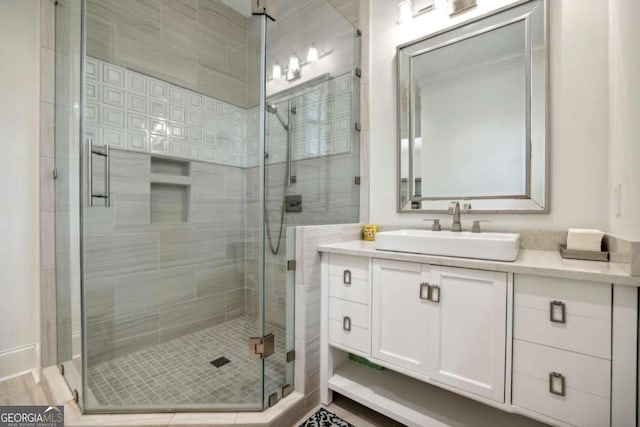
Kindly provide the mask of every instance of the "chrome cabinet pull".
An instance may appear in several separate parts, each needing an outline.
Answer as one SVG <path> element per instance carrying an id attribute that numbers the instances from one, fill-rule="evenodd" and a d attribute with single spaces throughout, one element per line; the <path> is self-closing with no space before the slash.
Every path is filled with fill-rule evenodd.
<path id="1" fill-rule="evenodd" d="M 556 323 L 562 323 L 562 324 L 566 323 L 566 306 L 563 302 L 559 301 L 550 301 L 550 321 Z"/>
<path id="2" fill-rule="evenodd" d="M 351 279 L 352 277 L 351 271 L 347 269 L 343 271 L 343 283 L 347 285 L 350 285 L 352 281 Z"/>
<path id="3" fill-rule="evenodd" d="M 344 316 L 343 319 L 343 329 L 346 331 L 351 331 L 351 318 L 348 316 Z"/>
<path id="4" fill-rule="evenodd" d="M 438 303 L 440 302 L 440 295 L 441 291 L 440 290 L 440 286 L 436 285 L 432 285 L 429 300 L 433 302 Z"/>
<path id="5" fill-rule="evenodd" d="M 87 167 L 88 177 L 88 201 L 89 207 L 93 207 L 93 198 L 102 198 L 105 202 L 104 207 L 110 207 L 110 171 L 111 167 L 110 156 L 110 145 L 105 145 L 103 149 L 94 148 L 93 142 L 93 138 L 87 138 L 88 152 L 88 163 Z M 105 161 L 104 181 L 104 193 L 93 193 L 93 155 L 97 155 L 103 157 Z"/>
<path id="6" fill-rule="evenodd" d="M 431 292 L 431 286 L 429 283 L 423 282 L 424 283 L 420 283 L 419 292 L 419 298 L 426 301 L 430 300 Z"/>
<path id="7" fill-rule="evenodd" d="M 549 392 L 553 394 L 561 396 L 565 396 L 565 378 L 562 374 L 555 372 L 551 372 L 549 375 Z"/>

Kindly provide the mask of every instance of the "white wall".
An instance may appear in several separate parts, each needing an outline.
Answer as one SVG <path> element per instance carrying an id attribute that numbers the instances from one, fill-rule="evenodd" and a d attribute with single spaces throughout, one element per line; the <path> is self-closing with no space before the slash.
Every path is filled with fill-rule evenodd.
<path id="1" fill-rule="evenodd" d="M 486 228 L 503 229 L 565 229 L 569 227 L 592 227 L 606 229 L 608 216 L 608 60 L 608 0 L 550 0 L 550 79 L 551 195 L 550 214 L 530 215 L 481 215 L 483 219 L 495 220 Z M 371 64 L 370 87 L 371 147 L 371 222 L 381 224 L 423 225 L 421 214 L 397 214 L 396 143 L 396 127 L 395 46 L 510 3 L 514 0 L 478 0 L 478 8 L 450 19 L 446 12 L 446 0 L 436 0 L 436 11 L 420 16 L 407 25 L 397 26 L 397 0 L 376 0 L 371 2 Z M 467 215 L 463 222 L 469 222 L 476 215 Z"/>
<path id="2" fill-rule="evenodd" d="M 37 367 L 37 357 L 39 302 L 38 294 L 39 272 L 39 99 L 39 2 L 35 0 L 1 0 L 0 5 L 0 57 L 2 61 L 0 68 L 0 239 L 0 344 L 0 378 Z"/>
<path id="3" fill-rule="evenodd" d="M 640 24 L 640 2 L 636 0 L 612 0 L 609 5 L 609 72 L 610 96 L 609 100 L 610 110 L 610 163 L 610 231 L 622 237 L 640 240 Z M 619 209 L 616 198 L 616 188 L 621 185 Z"/>

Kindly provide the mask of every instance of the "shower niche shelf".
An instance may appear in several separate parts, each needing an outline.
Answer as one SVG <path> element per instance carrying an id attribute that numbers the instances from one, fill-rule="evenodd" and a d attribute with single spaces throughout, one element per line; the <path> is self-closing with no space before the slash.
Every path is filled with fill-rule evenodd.
<path id="1" fill-rule="evenodd" d="M 151 156 L 151 166 L 150 171 L 152 175 L 184 176 L 190 176 L 190 162 L 188 161 L 179 160 L 161 157 L 157 157 Z"/>
<path id="2" fill-rule="evenodd" d="M 190 185 L 185 185 L 173 183 L 159 182 L 151 182 L 150 193 L 150 214 L 151 224 L 165 223 L 184 223 L 188 222 L 188 211 L 190 192 Z"/>
<path id="3" fill-rule="evenodd" d="M 166 224 L 187 223 L 189 220 L 189 213 L 191 182 L 190 174 L 191 170 L 190 162 L 176 159 L 152 156 L 150 164 L 150 216 L 151 224 Z"/>

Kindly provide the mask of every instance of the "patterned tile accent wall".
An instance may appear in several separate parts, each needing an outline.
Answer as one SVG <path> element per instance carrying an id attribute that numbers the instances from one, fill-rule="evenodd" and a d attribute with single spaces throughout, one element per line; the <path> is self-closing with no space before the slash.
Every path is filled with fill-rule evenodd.
<path id="1" fill-rule="evenodd" d="M 236 106 L 94 58 L 86 58 L 86 135 L 94 138 L 97 145 L 108 144 L 115 148 L 243 167 L 246 162 L 246 110 Z"/>
<path id="2" fill-rule="evenodd" d="M 242 167 L 257 166 L 259 161 L 259 107 L 245 109 L 94 58 L 86 58 L 86 136 L 92 137 L 97 145 L 108 144 L 115 148 Z M 287 116 L 288 99 L 297 112 L 291 115 L 292 142 L 291 153 L 293 161 L 351 152 L 353 143 L 353 108 L 352 101 L 353 77 L 349 73 L 290 94 L 276 105 L 283 116 Z M 286 133 L 274 114 L 268 114 L 267 139 L 268 163 L 286 162 Z"/>
<path id="3" fill-rule="evenodd" d="M 291 123 L 291 155 L 293 161 L 352 152 L 354 135 L 353 108 L 353 76 L 349 73 L 288 94 L 285 100 L 281 98 L 274 102 L 285 121 L 290 117 Z M 275 114 L 267 114 L 267 142 L 268 164 L 286 162 L 286 148 L 287 134 Z M 248 110 L 247 131 L 248 166 L 257 166 L 259 159 L 259 111 L 257 107 Z M 296 110 L 295 114 L 286 114 L 290 103 Z"/>

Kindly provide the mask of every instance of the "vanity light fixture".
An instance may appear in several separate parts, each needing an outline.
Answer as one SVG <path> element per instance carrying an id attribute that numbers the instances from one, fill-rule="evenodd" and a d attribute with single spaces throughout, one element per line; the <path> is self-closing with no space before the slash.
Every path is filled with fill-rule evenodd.
<path id="1" fill-rule="evenodd" d="M 465 11 L 476 6 L 477 6 L 477 0 L 448 0 L 448 9 L 450 15 L 454 15 Z"/>
<path id="2" fill-rule="evenodd" d="M 409 22 L 414 18 L 418 16 L 434 10 L 435 8 L 435 0 L 402 0 L 398 5 L 398 24 L 401 24 Z"/>
<path id="3" fill-rule="evenodd" d="M 272 79 L 280 79 L 282 76 L 282 68 L 277 62 L 273 65 L 272 70 Z"/>
<path id="4" fill-rule="evenodd" d="M 294 52 L 290 57 L 289 60 L 289 71 L 291 71 L 295 72 L 300 70 L 300 63 L 299 59 Z"/>
<path id="5" fill-rule="evenodd" d="M 398 3 L 398 24 L 403 24 L 409 22 L 413 19 L 413 9 L 411 0 L 404 0 Z"/>
<path id="6" fill-rule="evenodd" d="M 289 65 L 286 74 L 286 80 L 291 81 L 296 80 L 301 77 L 301 64 L 299 59 L 294 52 L 289 59 Z"/>
<path id="7" fill-rule="evenodd" d="M 287 63 L 287 67 L 281 66 L 279 62 L 275 62 L 272 67 L 271 77 L 267 80 L 270 81 L 277 80 L 283 77 L 290 82 L 301 77 L 303 67 L 315 62 L 316 62 L 332 53 L 332 51 L 320 51 L 313 42 L 309 48 L 303 61 L 294 53 L 291 54 Z"/>
<path id="8" fill-rule="evenodd" d="M 319 58 L 319 54 L 318 50 L 315 46 L 314 44 L 311 44 L 307 53 L 307 63 L 312 63 L 318 60 Z"/>

